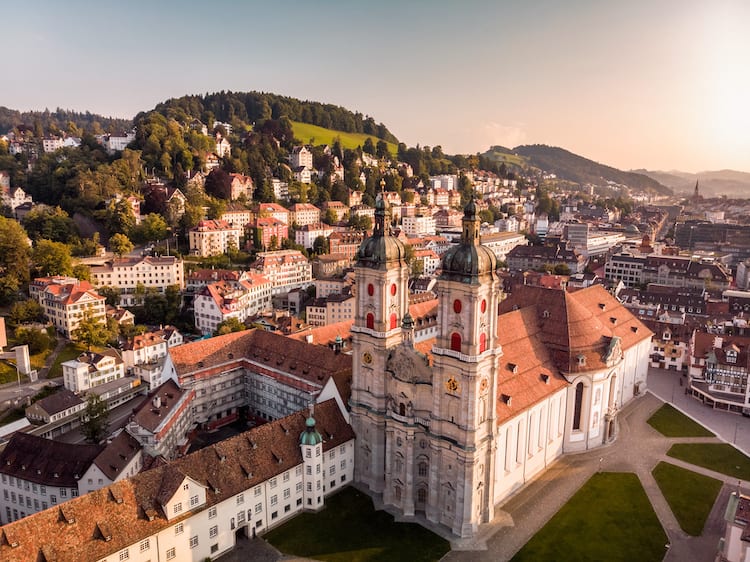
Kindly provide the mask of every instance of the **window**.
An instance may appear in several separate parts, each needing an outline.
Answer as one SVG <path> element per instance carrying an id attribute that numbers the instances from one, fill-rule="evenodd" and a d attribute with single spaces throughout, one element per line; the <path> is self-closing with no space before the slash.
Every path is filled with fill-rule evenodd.
<path id="1" fill-rule="evenodd" d="M 301 492 L 303 487 L 303 486 L 302 482 L 298 482 L 296 485 L 296 492 Z"/>
<path id="2" fill-rule="evenodd" d="M 184 530 L 183 523 L 178 523 L 175 527 L 175 535 L 177 535 L 182 534 Z"/>
<path id="3" fill-rule="evenodd" d="M 309 492 L 313 491 L 312 490 L 312 484 L 311 482 L 307 482 L 306 485 L 306 490 Z"/>
<path id="4" fill-rule="evenodd" d="M 214 505 L 214 507 L 211 507 L 208 512 L 208 518 L 211 519 L 216 517 L 217 515 L 217 509 Z"/>
<path id="5" fill-rule="evenodd" d="M 298 506 L 302 505 L 302 499 L 300 498 L 299 497 L 296 501 L 296 505 Z"/>
<path id="6" fill-rule="evenodd" d="M 130 559 L 129 558 L 129 550 L 127 549 L 122 551 L 119 554 L 119 560 L 121 561 Z"/>
<path id="7" fill-rule="evenodd" d="M 295 469 L 295 475 L 298 476 L 302 475 L 302 466 L 297 466 Z"/>
<path id="8" fill-rule="evenodd" d="M 397 328 L 398 323 L 397 316 L 394 312 L 390 316 L 390 328 L 388 328 L 392 330 L 396 328 Z"/>
<path id="9" fill-rule="evenodd" d="M 418 465 L 418 475 L 421 477 L 426 477 L 428 474 L 428 464 L 425 462 L 420 462 Z"/>
<path id="10" fill-rule="evenodd" d="M 257 503 L 255 506 L 255 513 L 257 514 L 261 512 L 262 510 L 262 505 L 261 503 Z"/>
<path id="11" fill-rule="evenodd" d="M 150 543 L 149 539 L 146 539 L 140 542 L 140 552 L 148 551 L 150 547 Z"/>
<path id="12" fill-rule="evenodd" d="M 451 334 L 450 345 L 450 349 L 454 351 L 461 351 L 461 337 L 459 333 L 455 332 Z"/>
<path id="13" fill-rule="evenodd" d="M 259 496 L 261 493 L 261 488 L 262 487 L 259 486 L 255 487 L 254 492 L 255 497 Z"/>
<path id="14" fill-rule="evenodd" d="M 186 483 L 183 486 L 183 490 L 187 490 L 186 491 L 189 489 L 189 485 L 190 484 Z"/>
<path id="15" fill-rule="evenodd" d="M 190 504 L 191 508 L 199 504 L 199 496 L 197 495 L 190 497 Z"/>
<path id="16" fill-rule="evenodd" d="M 42 495 L 46 495 L 46 486 L 40 486 L 40 491 Z"/>
<path id="17" fill-rule="evenodd" d="M 272 506 L 278 505 L 277 504 L 277 499 L 278 501 L 277 495 L 272 495 L 271 498 L 270 502 Z"/>
<path id="18" fill-rule="evenodd" d="M 189 545 L 191 549 L 196 547 L 197 545 L 198 547 L 198 536 L 196 535 L 194 536 L 192 536 L 189 541 Z"/>
<path id="19" fill-rule="evenodd" d="M 236 504 L 239 505 L 240 505 L 244 503 L 244 493 L 243 495 L 242 493 L 238 495 L 236 499 Z"/>
<path id="20" fill-rule="evenodd" d="M 63 488 L 60 488 L 60 496 L 63 497 L 67 497 L 67 489 Z"/>
<path id="21" fill-rule="evenodd" d="M 285 482 L 289 481 L 289 472 L 285 472 L 283 475 L 283 482 Z"/>
<path id="22" fill-rule="evenodd" d="M 218 534 L 218 526 L 214 525 L 209 530 L 209 538 L 215 538 Z"/>
<path id="23" fill-rule="evenodd" d="M 366 327 L 369 329 L 374 329 L 374 316 L 372 313 L 368 313 L 366 317 Z"/>
<path id="24" fill-rule="evenodd" d="M 284 490 L 283 495 L 284 499 L 288 499 L 290 496 L 290 489 L 288 488 Z"/>
<path id="25" fill-rule="evenodd" d="M 481 333 L 479 339 L 479 352 L 482 353 L 487 350 L 487 342 L 486 333 Z"/>
<path id="26" fill-rule="evenodd" d="M 271 514 L 272 519 L 276 519 L 278 515 L 278 513 L 279 512 L 275 511 Z"/>
<path id="27" fill-rule="evenodd" d="M 173 509 L 173 513 L 176 514 L 181 512 L 182 510 L 182 506 L 181 502 L 178 502 L 174 504 Z"/>
<path id="28" fill-rule="evenodd" d="M 340 468 L 343 470 L 345 470 L 346 466 L 346 461 L 344 460 L 343 459 L 340 463 Z"/>
<path id="29" fill-rule="evenodd" d="M 583 396 L 584 386 L 582 382 L 579 382 L 576 386 L 575 394 L 575 398 L 573 420 L 573 430 L 580 430 L 581 426 L 581 419 Z"/>
<path id="30" fill-rule="evenodd" d="M 307 465 L 306 468 L 306 473 L 307 475 L 311 475 L 312 473 L 312 467 L 311 465 Z"/>
<path id="31" fill-rule="evenodd" d="M 57 499 L 55 495 L 54 494 L 50 496 L 50 500 L 52 504 L 56 504 L 57 503 Z"/>

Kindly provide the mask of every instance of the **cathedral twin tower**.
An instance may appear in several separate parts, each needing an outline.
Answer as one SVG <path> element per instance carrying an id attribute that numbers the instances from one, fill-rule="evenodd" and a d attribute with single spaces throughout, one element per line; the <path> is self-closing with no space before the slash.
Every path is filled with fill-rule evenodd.
<path id="1" fill-rule="evenodd" d="M 501 351 L 496 341 L 499 285 L 495 255 L 479 243 L 479 221 L 474 201 L 465 207 L 461 242 L 444 255 L 438 290 L 438 333 L 429 357 L 414 349 L 413 321 L 409 312 L 408 287 L 409 270 L 403 243 L 390 234 L 383 197 L 377 196 L 373 235 L 362 243 L 356 266 L 356 312 L 352 333 L 353 347 L 352 422 L 357 438 L 355 478 L 407 517 L 421 511 L 428 520 L 449 527 L 455 535 L 469 536 L 475 533 L 478 524 L 492 519 L 491 478 L 493 404 L 496 357 Z"/>

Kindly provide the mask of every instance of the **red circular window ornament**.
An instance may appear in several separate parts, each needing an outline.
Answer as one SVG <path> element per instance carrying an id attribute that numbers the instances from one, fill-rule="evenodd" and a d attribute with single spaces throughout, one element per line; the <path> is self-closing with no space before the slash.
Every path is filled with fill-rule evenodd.
<path id="1" fill-rule="evenodd" d="M 390 292 L 392 296 L 395 296 L 397 292 L 397 288 L 396 284 L 392 284 L 390 288 Z"/>
<path id="2" fill-rule="evenodd" d="M 454 300 L 453 307 L 455 313 L 460 313 L 462 309 L 462 304 L 460 300 L 459 299 L 455 299 L 457 300 Z"/>
<path id="3" fill-rule="evenodd" d="M 481 307 L 481 312 L 484 313 L 486 312 L 487 305 L 486 300 L 483 299 L 481 302 L 480 309 Z"/>
<path id="4" fill-rule="evenodd" d="M 373 284 L 368 284 L 368 286 L 367 291 L 369 296 L 373 296 L 374 294 L 374 288 Z"/>

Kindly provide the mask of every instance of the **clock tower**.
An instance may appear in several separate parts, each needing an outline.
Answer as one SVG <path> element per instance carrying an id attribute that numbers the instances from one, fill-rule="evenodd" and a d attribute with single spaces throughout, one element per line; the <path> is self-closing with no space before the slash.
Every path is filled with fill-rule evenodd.
<path id="1" fill-rule="evenodd" d="M 408 288 L 409 268 L 406 261 L 405 247 L 401 241 L 391 235 L 385 200 L 382 191 L 377 197 L 375 207 L 375 222 L 372 236 L 364 240 L 357 254 L 355 273 L 357 291 L 354 322 L 352 327 L 353 371 L 351 400 L 352 424 L 357 436 L 357 451 L 355 455 L 355 473 L 358 479 L 375 492 L 382 493 L 384 485 L 385 465 L 385 418 L 388 399 L 386 391 L 385 369 L 389 351 L 402 343 L 402 324 L 404 316 L 408 314 Z"/>
<path id="2" fill-rule="evenodd" d="M 434 359 L 433 380 L 433 414 L 431 430 L 440 443 L 439 462 L 442 474 L 451 474 L 456 489 L 447 489 L 436 481 L 429 487 L 433 494 L 444 493 L 443 497 L 435 497 L 427 516 L 451 527 L 457 535 L 466 536 L 474 533 L 480 523 L 491 520 L 493 516 L 492 487 L 492 464 L 495 427 L 494 398 L 497 386 L 496 367 L 501 350 L 497 340 L 497 316 L 500 285 L 496 272 L 497 261 L 493 252 L 480 244 L 479 226 L 476 203 L 472 199 L 464 209 L 461 242 L 445 254 L 438 286 L 438 334 L 432 351 Z"/>

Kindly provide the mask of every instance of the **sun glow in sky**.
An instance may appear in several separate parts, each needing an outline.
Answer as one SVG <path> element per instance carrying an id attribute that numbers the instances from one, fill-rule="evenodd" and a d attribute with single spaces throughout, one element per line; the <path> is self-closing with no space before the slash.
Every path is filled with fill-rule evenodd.
<path id="1" fill-rule="evenodd" d="M 129 118 L 171 97 L 222 90 L 257 90 L 332 103 L 373 116 L 409 145 L 441 145 L 446 153 L 483 151 L 493 144 L 508 146 L 536 143 L 553 144 L 614 167 L 691 171 L 732 168 L 750 172 L 750 2 L 743 0 L 639 0 L 608 2 L 588 0 L 466 1 L 434 0 L 360 2 L 325 0 L 311 2 L 134 0 L 128 2 L 42 1 L 6 3 L 0 10 L 6 48 L 0 62 L 0 105 L 22 110 L 60 107 Z"/>

